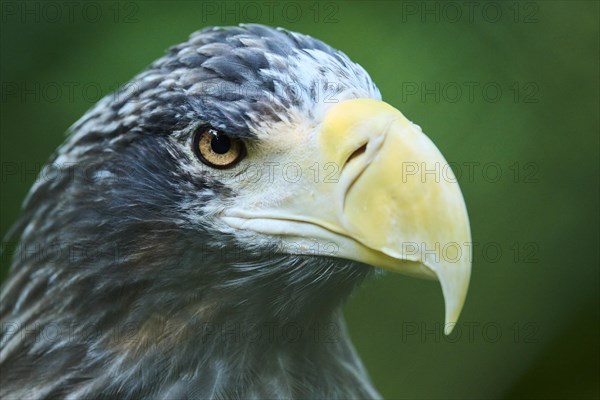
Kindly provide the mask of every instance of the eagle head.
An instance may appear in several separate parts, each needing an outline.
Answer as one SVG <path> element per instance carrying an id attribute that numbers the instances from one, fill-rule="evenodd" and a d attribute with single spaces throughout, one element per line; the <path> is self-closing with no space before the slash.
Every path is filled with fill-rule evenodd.
<path id="1" fill-rule="evenodd" d="M 0 310 L 3 321 L 3 388 L 18 397 L 87 396 L 99 395 L 179 397 L 377 397 L 347 337 L 339 311 L 341 303 L 374 268 L 439 280 L 446 302 L 446 332 L 450 331 L 464 303 L 470 272 L 470 231 L 464 199 L 451 169 L 431 140 L 399 111 L 381 100 L 381 94 L 365 70 L 344 54 L 307 35 L 257 25 L 204 29 L 175 47 L 115 93 L 104 98 L 71 127 L 71 135 L 50 160 L 25 201 L 23 216 L 14 231 L 21 236 L 21 247 L 3 291 Z M 279 334 L 292 324 L 298 329 L 322 328 L 333 322 L 338 341 L 299 339 L 292 342 Z M 62 334 L 39 341 L 23 333 L 34 324 L 40 329 L 55 324 Z M 250 338 L 226 334 L 253 326 L 260 331 Z"/>

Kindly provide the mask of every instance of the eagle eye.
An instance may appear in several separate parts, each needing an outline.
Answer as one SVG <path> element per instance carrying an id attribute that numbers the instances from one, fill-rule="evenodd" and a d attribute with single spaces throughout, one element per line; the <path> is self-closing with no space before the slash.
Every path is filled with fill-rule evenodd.
<path id="1" fill-rule="evenodd" d="M 201 127 L 195 134 L 193 142 L 194 151 L 200 160 L 205 164 L 214 168 L 228 168 L 232 167 L 240 161 L 245 155 L 245 148 L 243 142 L 240 140 L 232 138 L 222 132 L 210 127 Z"/>

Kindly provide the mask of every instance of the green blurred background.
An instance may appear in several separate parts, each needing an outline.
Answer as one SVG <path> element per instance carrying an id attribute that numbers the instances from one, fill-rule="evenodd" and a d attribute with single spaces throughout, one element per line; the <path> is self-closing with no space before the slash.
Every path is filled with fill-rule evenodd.
<path id="1" fill-rule="evenodd" d="M 127 2 L 2 2 L 1 34 L 1 115 L 0 128 L 2 175 L 0 232 L 3 236 L 18 216 L 20 204 L 41 166 L 64 138 L 63 132 L 102 96 L 123 84 L 172 45 L 185 40 L 190 33 L 206 26 L 256 22 L 284 27 L 312 35 L 347 53 L 370 73 L 385 99 L 421 126 L 454 165 L 469 209 L 475 246 L 471 287 L 458 328 L 448 339 L 440 334 L 444 304 L 437 284 L 389 274 L 364 285 L 345 307 L 352 337 L 378 389 L 388 399 L 507 398 L 598 398 L 599 394 L 599 206 L 599 3 L 595 1 L 471 2 L 400 1 L 396 2 L 215 2 L 169 1 Z M 6 252 L 2 260 L 2 277 L 6 275 L 8 262 Z"/>

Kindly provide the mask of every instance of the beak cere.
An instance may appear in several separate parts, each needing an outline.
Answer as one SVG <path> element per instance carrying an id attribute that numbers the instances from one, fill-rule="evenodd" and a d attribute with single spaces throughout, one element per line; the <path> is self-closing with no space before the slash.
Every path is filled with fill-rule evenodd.
<path id="1" fill-rule="evenodd" d="M 335 244 L 336 250 L 328 255 L 357 261 L 403 274 L 439 280 L 445 300 L 445 333 L 449 334 L 456 323 L 465 299 L 471 271 L 471 237 L 467 211 L 457 180 L 445 159 L 428 137 L 397 110 L 384 102 L 370 99 L 355 99 L 340 102 L 329 109 L 314 134 L 307 138 L 306 151 L 299 153 L 290 152 L 288 159 L 306 170 L 313 168 L 316 163 L 325 169 L 335 168 L 337 180 L 326 177 L 317 180 L 309 179 L 282 187 L 271 185 L 261 187 L 254 206 L 247 203 L 226 213 L 224 221 L 234 228 L 287 238 L 295 244 L 302 243 L 308 247 L 311 240 L 320 239 Z M 269 204 L 269 191 L 283 197 Z"/>
<path id="2" fill-rule="evenodd" d="M 319 139 L 323 157 L 342 164 L 338 196 L 343 196 L 343 207 L 332 214 L 343 233 L 360 244 L 356 251 L 356 260 L 389 270 L 414 276 L 435 277 L 440 281 L 445 300 L 446 334 L 450 333 L 458 318 L 466 296 L 471 271 L 471 235 L 465 203 L 455 176 L 441 153 L 419 127 L 407 120 L 402 113 L 384 102 L 367 99 L 358 99 L 339 103 L 330 110 L 325 119 Z M 361 143 L 367 144 L 362 154 L 351 153 Z"/>

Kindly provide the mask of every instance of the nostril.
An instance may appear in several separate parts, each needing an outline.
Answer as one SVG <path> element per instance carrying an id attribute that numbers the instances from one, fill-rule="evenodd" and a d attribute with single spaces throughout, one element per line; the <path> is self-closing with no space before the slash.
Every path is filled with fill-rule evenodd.
<path id="1" fill-rule="evenodd" d="M 343 202 L 342 209 L 345 209 L 346 199 L 349 193 L 356 182 L 365 170 L 368 165 L 368 162 L 362 162 L 352 163 L 352 166 L 349 168 L 345 168 L 351 165 L 352 160 L 356 159 L 366 153 L 367 143 L 365 143 L 355 150 L 347 159 L 344 167 L 346 171 L 345 176 L 345 186 Z"/>
<path id="2" fill-rule="evenodd" d="M 359 156 L 365 153 L 366 152 L 367 144 L 366 142 L 365 144 L 364 144 L 353 152 L 348 158 L 346 162 L 346 164 L 347 164 L 354 159 Z"/>

